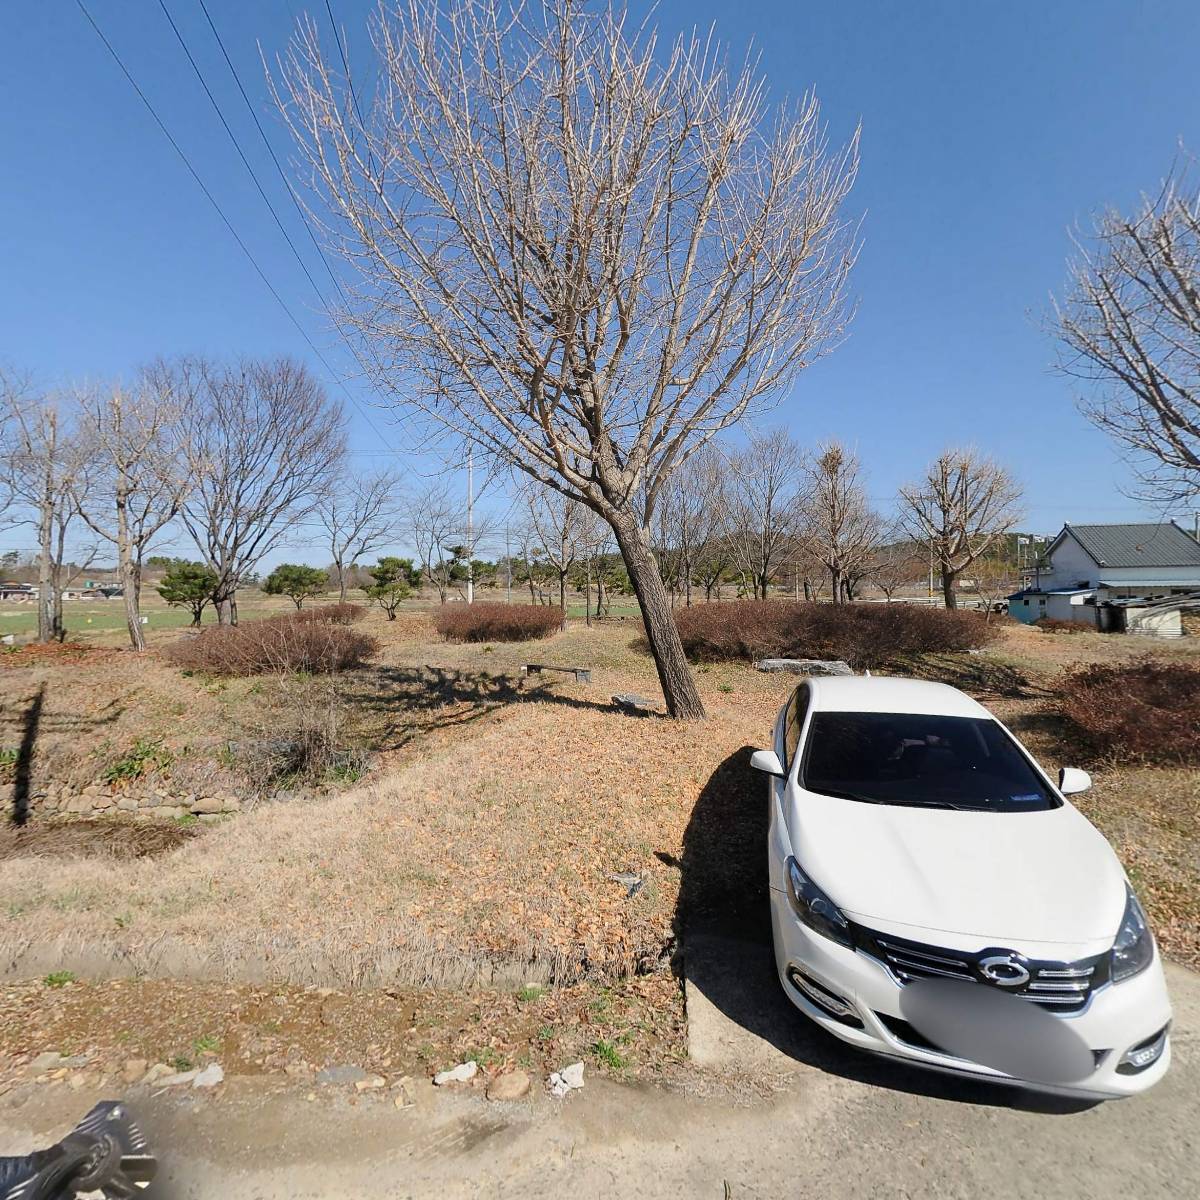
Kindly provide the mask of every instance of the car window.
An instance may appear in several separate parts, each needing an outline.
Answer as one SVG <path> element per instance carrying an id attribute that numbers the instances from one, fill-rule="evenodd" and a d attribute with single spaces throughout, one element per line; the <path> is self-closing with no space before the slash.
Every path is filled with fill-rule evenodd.
<path id="1" fill-rule="evenodd" d="M 1041 811 L 1061 804 L 1005 730 L 992 719 L 904 713 L 816 712 L 811 721 L 802 774 L 803 787 L 815 792 L 860 801 L 903 806 L 958 808 L 974 811 Z"/>
<path id="2" fill-rule="evenodd" d="M 788 708 L 787 719 L 785 725 L 785 766 L 790 767 L 794 761 L 808 706 L 809 690 L 805 684 L 796 689 Z"/>

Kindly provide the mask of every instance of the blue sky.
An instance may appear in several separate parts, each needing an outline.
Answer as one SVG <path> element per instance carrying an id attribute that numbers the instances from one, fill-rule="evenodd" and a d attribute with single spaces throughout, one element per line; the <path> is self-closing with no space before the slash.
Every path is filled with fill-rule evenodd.
<path id="1" fill-rule="evenodd" d="M 880 507 L 944 445 L 971 441 L 1012 466 L 1027 488 L 1027 526 L 1051 533 L 1062 523 L 1158 517 L 1121 494 L 1131 478 L 1112 445 L 1076 413 L 1069 383 L 1048 371 L 1055 351 L 1037 321 L 1064 275 L 1069 227 L 1108 202 L 1126 207 L 1162 179 L 1182 142 L 1200 150 L 1200 90 L 1195 87 L 1200 3 L 1103 0 L 1001 3 L 772 0 L 669 0 L 657 9 L 663 32 L 712 23 L 736 52 L 755 42 L 775 96 L 816 88 L 835 139 L 862 122 L 862 170 L 851 204 L 864 217 L 864 249 L 853 282 L 860 308 L 846 344 L 802 376 L 772 418 L 804 443 L 835 436 L 857 446 Z M 0 116 L 0 356 L 51 383 L 121 373 L 156 353 L 296 353 L 325 373 L 211 208 L 71 0 L 16 0 L 3 8 L 0 60 L 6 98 Z M 284 299 L 336 371 L 353 376 L 353 365 L 214 116 L 156 0 L 89 0 L 89 7 Z M 209 9 L 282 157 L 288 147 L 268 107 L 256 42 L 270 54 L 284 45 L 294 14 L 306 7 L 325 22 L 324 0 L 209 0 Z M 168 0 L 169 7 L 316 278 L 323 271 L 259 140 L 197 4 Z M 349 404 L 357 463 L 380 464 L 403 438 L 377 410 L 367 420 Z M 366 2 L 331 0 L 335 17 L 349 29 L 355 66 L 367 67 Z M 351 380 L 346 387 L 366 410 L 370 392 Z"/>

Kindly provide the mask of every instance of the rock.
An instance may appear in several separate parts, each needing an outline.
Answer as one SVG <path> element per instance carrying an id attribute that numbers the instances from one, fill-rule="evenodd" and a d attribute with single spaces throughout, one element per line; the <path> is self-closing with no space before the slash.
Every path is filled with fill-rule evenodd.
<path id="1" fill-rule="evenodd" d="M 114 808 L 116 803 L 112 797 L 101 796 L 96 798 L 94 802 L 94 808 L 98 811 Z"/>
<path id="2" fill-rule="evenodd" d="M 40 1074 L 57 1068 L 60 1064 L 63 1055 L 56 1051 L 48 1051 L 40 1054 L 31 1061 L 27 1070 L 34 1074 Z"/>
<path id="3" fill-rule="evenodd" d="M 177 810 L 170 806 L 156 806 L 142 811 L 152 816 L 163 818 L 175 818 Z"/>
<path id="4" fill-rule="evenodd" d="M 224 1078 L 223 1068 L 217 1063 L 211 1063 L 196 1074 L 192 1081 L 192 1087 L 197 1088 L 212 1088 L 223 1082 Z"/>
<path id="5" fill-rule="evenodd" d="M 66 806 L 66 811 L 70 813 L 82 813 L 92 811 L 94 804 L 94 797 L 84 794 L 71 799 Z"/>
<path id="6" fill-rule="evenodd" d="M 581 1089 L 584 1085 L 584 1064 L 579 1061 L 561 1069 L 561 1071 L 552 1073 L 549 1078 L 549 1088 L 551 1095 L 561 1098 L 573 1090 Z"/>
<path id="7" fill-rule="evenodd" d="M 356 1084 L 360 1081 L 369 1078 L 369 1073 L 359 1066 L 351 1064 L 339 1064 L 326 1067 L 317 1073 L 315 1081 L 319 1084 L 344 1085 Z"/>
<path id="8" fill-rule="evenodd" d="M 218 797 L 200 797 L 192 803 L 190 810 L 194 815 L 208 815 L 219 814 L 223 807 L 223 801 Z"/>
<path id="9" fill-rule="evenodd" d="M 378 1075 L 371 1075 L 366 1078 L 358 1080 L 355 1084 L 356 1091 L 361 1092 L 383 1089 L 386 1085 L 386 1079 Z"/>
<path id="10" fill-rule="evenodd" d="M 143 1077 L 141 1081 L 142 1085 L 148 1086 L 155 1084 L 174 1073 L 171 1067 L 162 1062 L 152 1065 Z"/>
<path id="11" fill-rule="evenodd" d="M 468 1082 L 474 1078 L 478 1071 L 478 1066 L 475 1060 L 469 1060 L 450 1069 L 437 1073 L 434 1077 L 433 1082 L 435 1086 L 443 1086 L 450 1083 L 461 1082 Z"/>
<path id="12" fill-rule="evenodd" d="M 146 1075 L 148 1065 L 146 1059 L 130 1059 L 124 1063 L 121 1073 L 123 1080 L 130 1085 L 137 1083 Z"/>
<path id="13" fill-rule="evenodd" d="M 396 1082 L 396 1092 L 394 1103 L 397 1108 L 403 1108 L 415 1105 L 416 1101 L 416 1090 L 414 1080 L 408 1076 L 403 1076 Z"/>
<path id="14" fill-rule="evenodd" d="M 515 1069 L 501 1074 L 492 1079 L 488 1086 L 486 1094 L 488 1099 L 494 1101 L 515 1101 L 526 1095 L 529 1091 L 531 1086 L 531 1079 L 527 1073 L 519 1069 Z"/>
<path id="15" fill-rule="evenodd" d="M 157 1085 L 163 1087 L 180 1086 L 190 1084 L 201 1074 L 197 1068 L 186 1071 L 171 1073 L 161 1077 L 156 1081 Z"/>
<path id="16" fill-rule="evenodd" d="M 291 1062 L 284 1065 L 284 1071 L 289 1077 L 296 1078 L 308 1078 L 312 1073 L 312 1068 L 307 1062 Z"/>
<path id="17" fill-rule="evenodd" d="M 129 797 L 122 797 L 117 803 L 117 808 L 122 811 L 136 811 L 138 808 L 138 802 L 135 798 Z"/>
<path id="18" fill-rule="evenodd" d="M 764 672 L 778 672 L 802 675 L 825 676 L 850 676 L 854 673 L 846 662 L 838 660 L 795 659 L 781 658 L 767 658 L 754 662 L 755 669 Z"/>
<path id="19" fill-rule="evenodd" d="M 655 702 L 641 695 L 630 693 L 612 695 L 612 703 L 619 709 L 630 714 L 646 716 L 656 712 Z"/>
<path id="20" fill-rule="evenodd" d="M 228 797 L 223 801 L 222 812 L 238 812 L 241 808 L 241 802 L 236 798 Z"/>

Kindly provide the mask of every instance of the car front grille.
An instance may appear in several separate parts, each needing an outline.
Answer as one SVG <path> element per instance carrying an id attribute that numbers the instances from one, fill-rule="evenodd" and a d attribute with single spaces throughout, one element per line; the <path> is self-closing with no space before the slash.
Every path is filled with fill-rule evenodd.
<path id="1" fill-rule="evenodd" d="M 1079 1011 L 1086 1006 L 1094 989 L 1105 980 L 1107 959 L 1104 955 L 1073 962 L 1028 959 L 1011 951 L 992 948 L 973 953 L 939 947 L 859 929 L 859 948 L 877 958 L 902 985 L 917 979 L 946 978 L 994 986 L 1057 1013 L 1068 1014 Z M 1005 986 L 985 973 L 989 961 L 1009 959 L 1016 965 L 1014 970 L 1028 972 L 1028 978 L 1017 986 Z"/>

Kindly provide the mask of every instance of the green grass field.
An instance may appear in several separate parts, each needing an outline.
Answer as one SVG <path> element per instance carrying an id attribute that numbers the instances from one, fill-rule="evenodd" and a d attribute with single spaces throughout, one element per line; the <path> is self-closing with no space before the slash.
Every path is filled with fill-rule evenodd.
<path id="1" fill-rule="evenodd" d="M 64 601 L 64 618 L 69 638 L 79 640 L 125 630 L 125 612 L 122 599 L 117 598 L 107 601 Z M 0 609 L 0 635 L 14 635 L 19 638 L 34 636 L 37 628 L 37 613 L 35 604 L 24 602 L 20 604 L 8 604 Z M 142 611 L 148 618 L 147 631 L 182 628 L 190 624 L 190 612 L 184 609 L 144 604 Z M 264 608 L 239 606 L 242 619 L 251 619 L 268 613 Z M 215 616 L 210 609 L 205 612 L 204 624 L 215 623 Z"/>

